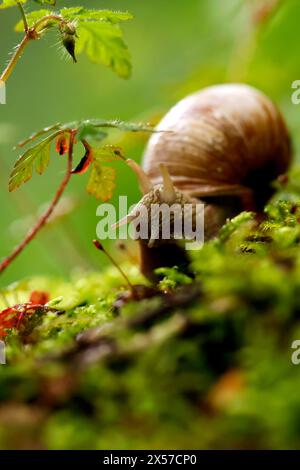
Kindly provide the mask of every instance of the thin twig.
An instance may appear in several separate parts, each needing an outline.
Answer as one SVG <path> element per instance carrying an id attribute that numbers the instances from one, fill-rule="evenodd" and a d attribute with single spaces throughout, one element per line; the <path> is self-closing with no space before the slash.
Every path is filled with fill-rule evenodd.
<path id="1" fill-rule="evenodd" d="M 67 186 L 72 175 L 73 148 L 74 144 L 75 133 L 73 131 L 70 136 L 70 144 L 68 154 L 67 170 L 63 179 L 51 203 L 44 213 L 22 241 L 13 251 L 9 256 L 4 259 L 0 265 L 0 273 L 2 273 L 11 263 L 25 248 L 35 237 L 37 234 L 47 222 L 57 205 L 63 193 Z"/>
<path id="2" fill-rule="evenodd" d="M 15 67 L 23 52 L 26 46 L 31 40 L 35 40 L 40 38 L 42 26 L 46 27 L 49 22 L 54 21 L 60 23 L 64 21 L 62 17 L 58 15 L 48 15 L 44 17 L 39 20 L 30 28 L 29 28 L 24 10 L 21 4 L 18 1 L 18 5 L 21 11 L 25 31 L 25 35 L 22 40 L 20 44 L 17 46 L 16 50 L 4 71 L 3 72 L 0 77 L 0 81 L 5 82 L 7 81 Z"/>
<path id="3" fill-rule="evenodd" d="M 37 31 L 40 31 L 42 28 L 43 30 L 43 26 L 45 23 L 45 26 L 52 21 L 60 23 L 65 22 L 65 21 L 62 16 L 53 14 L 49 15 L 47 15 L 36 21 L 37 22 L 33 25 L 33 29 Z"/>
<path id="4" fill-rule="evenodd" d="M 25 33 L 28 33 L 28 29 L 29 31 L 26 15 L 24 9 L 21 3 L 19 2 L 17 2 L 17 4 L 21 13 L 22 18 L 24 26 L 24 29 Z"/>
<path id="5" fill-rule="evenodd" d="M 17 47 L 15 52 L 12 57 L 7 66 L 3 72 L 0 78 L 1 82 L 6 82 L 9 77 L 11 74 L 16 64 L 20 58 L 26 46 L 30 40 L 31 39 L 30 35 L 26 34 L 19 45 Z"/>

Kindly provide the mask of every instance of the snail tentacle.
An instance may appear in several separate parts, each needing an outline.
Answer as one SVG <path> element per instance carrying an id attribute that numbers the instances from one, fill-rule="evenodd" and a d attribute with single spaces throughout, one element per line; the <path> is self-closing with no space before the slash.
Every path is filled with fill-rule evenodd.
<path id="1" fill-rule="evenodd" d="M 166 166 L 162 163 L 159 165 L 163 180 L 163 184 L 162 199 L 164 203 L 170 204 L 174 203 L 176 200 L 176 192 L 171 178 Z"/>
<path id="2" fill-rule="evenodd" d="M 153 189 L 153 185 L 150 179 L 143 170 L 140 165 L 138 165 L 135 161 L 131 159 L 127 159 L 126 162 L 128 166 L 130 166 L 135 173 L 137 177 L 139 182 L 140 188 L 143 194 L 147 194 L 149 192 Z"/>

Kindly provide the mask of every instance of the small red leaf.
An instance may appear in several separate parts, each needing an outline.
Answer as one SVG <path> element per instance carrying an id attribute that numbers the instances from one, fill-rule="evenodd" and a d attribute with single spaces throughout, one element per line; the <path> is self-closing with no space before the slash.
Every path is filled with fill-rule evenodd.
<path id="1" fill-rule="evenodd" d="M 56 144 L 56 152 L 60 154 L 58 155 L 65 155 L 69 150 L 69 141 L 70 143 L 69 135 L 65 134 L 60 134 L 57 139 Z"/>
<path id="2" fill-rule="evenodd" d="M 0 312 L 0 338 L 4 338 L 8 334 L 8 330 L 15 328 L 19 328 L 21 326 L 21 322 L 23 321 L 25 316 L 28 317 L 32 315 L 35 311 L 32 307 L 32 303 L 26 303 L 22 304 L 18 304 L 12 307 L 6 309 Z"/>
<path id="3" fill-rule="evenodd" d="M 30 296 L 29 301 L 30 302 L 33 304 L 44 305 L 50 300 L 49 295 L 47 292 L 39 291 L 33 291 Z"/>
<path id="4" fill-rule="evenodd" d="M 7 334 L 6 330 L 10 329 L 14 327 L 16 322 L 15 315 L 16 317 L 16 311 L 12 308 L 8 308 L 0 312 L 0 338 L 4 338 Z"/>
<path id="5" fill-rule="evenodd" d="M 4 310 L 0 312 L 0 339 L 8 335 L 8 331 L 14 328 L 19 329 L 25 321 L 29 319 L 33 314 L 42 309 L 46 311 L 47 307 L 43 307 L 49 300 L 49 296 L 47 292 L 37 291 L 33 291 L 31 294 L 28 302 L 21 304 L 17 304 Z"/>
<path id="6" fill-rule="evenodd" d="M 71 173 L 74 174 L 82 174 L 86 172 L 92 160 L 90 153 L 90 151 L 87 151 L 84 156 L 80 161 L 78 165 L 73 169 Z"/>

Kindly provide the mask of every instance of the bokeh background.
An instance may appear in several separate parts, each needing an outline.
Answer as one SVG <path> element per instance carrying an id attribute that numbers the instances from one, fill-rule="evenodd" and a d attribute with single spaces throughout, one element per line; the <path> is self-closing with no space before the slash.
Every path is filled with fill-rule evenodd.
<path id="1" fill-rule="evenodd" d="M 1 216 L 0 257 L 5 256 L 22 237 L 43 206 L 50 200 L 64 171 L 64 161 L 53 152 L 51 164 L 45 176 L 36 176 L 12 195 L 7 190 L 8 175 L 18 154 L 12 149 L 14 144 L 36 130 L 56 122 L 66 122 L 84 118 L 103 118 L 155 122 L 173 104 L 188 93 L 214 83 L 242 81 L 258 87 L 276 101 L 286 116 L 293 138 L 296 157 L 299 149 L 300 106 L 291 104 L 292 81 L 300 78 L 299 39 L 300 2 L 296 0 L 171 0 L 154 0 L 142 2 L 138 0 L 73 0 L 65 1 L 57 0 L 57 7 L 78 5 L 131 11 L 134 15 L 134 20 L 124 25 L 125 39 L 132 54 L 133 72 L 130 80 L 122 80 L 105 67 L 92 64 L 82 55 L 76 65 L 63 59 L 55 34 L 50 33 L 42 40 L 31 43 L 7 84 L 7 104 L 0 107 L 0 156 L 1 160 L 0 183 Z M 95 237 L 97 200 L 85 193 L 86 176 L 74 177 L 67 192 L 65 202 L 74 206 L 72 211 L 44 230 L 1 278 L 1 285 L 32 275 L 43 274 L 67 277 L 75 269 L 100 269 L 105 262 L 93 248 L 91 241 Z M 3 69 L 9 53 L 21 38 L 12 30 L 19 17 L 18 10 L 14 8 L 0 11 L 0 63 Z M 128 194 L 130 204 L 138 201 L 139 193 L 134 175 L 120 162 L 117 167 L 117 188 L 113 201 L 117 206 L 118 194 Z M 124 146 L 127 156 L 140 160 L 146 140 L 144 135 L 113 136 Z"/>

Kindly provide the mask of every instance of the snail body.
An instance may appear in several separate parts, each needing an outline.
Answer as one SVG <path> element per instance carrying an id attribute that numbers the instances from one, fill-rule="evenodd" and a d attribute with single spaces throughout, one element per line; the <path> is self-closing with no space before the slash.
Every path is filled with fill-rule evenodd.
<path id="1" fill-rule="evenodd" d="M 158 194 L 161 201 L 170 204 L 180 201 L 201 202 L 205 204 L 204 215 L 205 221 L 204 234 L 206 239 L 215 236 L 228 217 L 232 217 L 244 210 L 260 212 L 274 191 L 271 183 L 281 174 L 287 171 L 291 158 L 291 147 L 289 134 L 281 113 L 269 98 L 254 88 L 241 84 L 229 84 L 209 87 L 187 97 L 174 106 L 159 123 L 154 134 L 150 138 L 143 157 L 142 168 L 132 161 L 128 163 L 137 174 L 144 197 L 141 202 L 149 205 Z M 186 261 L 186 255 L 183 249 L 173 241 L 162 240 L 157 245 L 149 241 L 140 240 L 141 252 L 141 270 L 149 278 L 154 278 L 153 272 L 156 267 L 180 265 Z M 125 223 L 135 219 L 137 212 L 128 215 Z"/>

